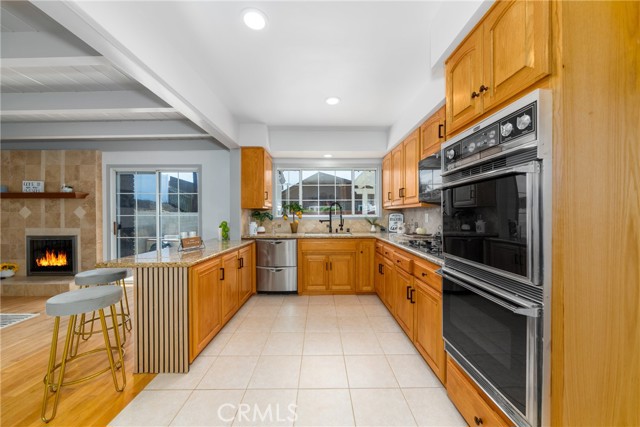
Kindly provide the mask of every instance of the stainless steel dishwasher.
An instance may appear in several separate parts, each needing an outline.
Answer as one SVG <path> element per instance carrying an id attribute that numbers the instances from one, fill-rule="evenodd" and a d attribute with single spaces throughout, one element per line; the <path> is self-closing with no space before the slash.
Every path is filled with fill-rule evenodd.
<path id="1" fill-rule="evenodd" d="M 274 239 L 257 239 L 257 292 L 264 292 L 291 293 L 297 293 L 297 239 L 278 240 Z"/>

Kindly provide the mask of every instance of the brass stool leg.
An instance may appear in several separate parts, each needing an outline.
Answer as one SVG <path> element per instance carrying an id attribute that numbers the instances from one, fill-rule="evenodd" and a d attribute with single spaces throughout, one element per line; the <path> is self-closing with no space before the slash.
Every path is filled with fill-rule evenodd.
<path id="1" fill-rule="evenodd" d="M 124 297 L 124 308 L 122 305 L 122 300 L 121 303 L 121 307 L 122 311 L 126 314 L 127 330 L 130 331 L 132 330 L 132 323 L 130 313 L 130 309 L 127 292 L 126 289 L 125 280 L 121 279 L 118 284 L 122 286 Z M 124 315 L 123 318 L 124 320 Z"/>
<path id="2" fill-rule="evenodd" d="M 77 316 L 72 314 L 69 320 L 60 369 L 57 383 L 53 384 L 53 374 L 57 350 L 58 332 L 59 328 L 60 318 L 56 316 L 54 324 L 54 330 L 50 355 L 47 373 L 45 377 L 44 392 L 43 402 L 41 412 L 41 418 L 46 424 L 55 417 L 59 400 L 66 364 L 72 339 Z M 54 399 L 52 412 L 50 418 L 46 415 L 49 397 L 49 389 L 54 393 Z"/>
<path id="3" fill-rule="evenodd" d="M 84 334 L 85 320 L 85 313 L 82 313 L 80 317 L 80 321 L 76 328 L 75 325 L 73 331 L 74 336 L 72 338 L 70 349 L 70 357 L 75 357 L 77 354 L 80 342 L 80 337 Z M 75 346 L 74 344 L 75 341 Z"/>
<path id="4" fill-rule="evenodd" d="M 118 354 L 119 358 L 118 363 L 120 366 L 122 378 L 122 387 L 119 387 L 116 372 L 117 367 L 113 357 L 104 311 L 103 309 L 98 310 L 102 327 L 105 344 L 110 365 L 115 388 L 119 392 L 123 391 L 126 385 L 126 379 L 124 362 L 122 348 L 120 340 L 118 325 L 115 307 L 113 304 L 110 308 L 111 316 Z"/>

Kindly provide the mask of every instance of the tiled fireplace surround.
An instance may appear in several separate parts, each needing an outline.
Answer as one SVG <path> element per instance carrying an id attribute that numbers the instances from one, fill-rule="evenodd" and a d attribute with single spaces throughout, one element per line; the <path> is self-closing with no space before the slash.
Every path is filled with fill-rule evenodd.
<path id="1" fill-rule="evenodd" d="M 102 152 L 91 150 L 1 150 L 1 183 L 7 186 L 9 192 L 22 192 L 22 180 L 40 180 L 45 182 L 45 192 L 59 192 L 62 185 L 71 185 L 75 191 L 88 193 L 86 199 L 1 199 L 0 204 L 1 227 L 0 246 L 0 258 L 2 262 L 13 262 L 18 264 L 19 270 L 14 278 L 2 280 L 2 295 L 27 295 L 48 294 L 40 291 L 47 281 L 40 278 L 40 284 L 32 284 L 32 289 L 28 289 L 28 285 L 22 285 L 22 292 L 10 283 L 16 284 L 26 277 L 26 235 L 78 235 L 77 247 L 79 271 L 93 268 L 95 263 L 102 260 Z"/>

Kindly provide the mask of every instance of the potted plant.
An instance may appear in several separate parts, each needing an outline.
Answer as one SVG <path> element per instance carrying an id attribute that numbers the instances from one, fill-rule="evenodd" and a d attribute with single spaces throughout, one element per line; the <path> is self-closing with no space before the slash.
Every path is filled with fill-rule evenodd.
<path id="1" fill-rule="evenodd" d="M 290 225 L 292 233 L 297 233 L 299 221 L 302 217 L 304 210 L 300 204 L 296 202 L 291 202 L 293 203 L 283 204 L 282 207 L 283 218 L 286 222 L 290 217 L 292 221 Z"/>
<path id="2" fill-rule="evenodd" d="M 256 220 L 257 221 L 259 225 L 257 229 L 257 233 L 265 233 L 266 229 L 263 225 L 264 220 L 269 219 L 269 220 L 273 220 L 273 215 L 268 211 L 253 211 L 251 215 L 251 218 Z"/>
<path id="3" fill-rule="evenodd" d="M 1 263 L 0 266 L 0 278 L 6 278 L 14 276 L 15 274 L 18 270 L 19 269 L 17 264 L 13 263 Z"/>
<path id="4" fill-rule="evenodd" d="M 370 232 L 374 233 L 378 230 L 375 228 L 381 226 L 382 225 L 378 223 L 378 218 L 375 218 L 365 217 L 365 220 L 371 225 Z"/>

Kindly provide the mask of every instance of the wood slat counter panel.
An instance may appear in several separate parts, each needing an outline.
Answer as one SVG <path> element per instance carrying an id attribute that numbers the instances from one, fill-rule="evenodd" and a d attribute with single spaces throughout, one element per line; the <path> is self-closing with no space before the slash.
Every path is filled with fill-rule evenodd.
<path id="1" fill-rule="evenodd" d="M 134 287 L 136 304 L 136 357 L 134 367 L 135 373 L 186 373 L 189 369 L 189 358 L 188 281 L 188 268 L 164 267 L 135 268 L 135 283 Z"/>

